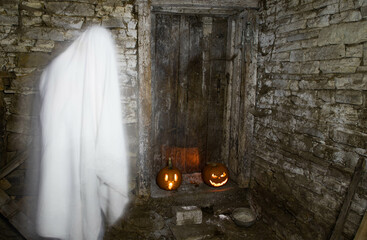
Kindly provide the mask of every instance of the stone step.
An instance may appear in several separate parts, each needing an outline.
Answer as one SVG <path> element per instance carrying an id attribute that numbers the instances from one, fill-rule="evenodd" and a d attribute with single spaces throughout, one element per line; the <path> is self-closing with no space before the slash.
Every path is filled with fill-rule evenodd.
<path id="1" fill-rule="evenodd" d="M 233 181 L 229 181 L 226 185 L 218 188 L 210 187 L 203 183 L 198 185 L 185 185 L 181 186 L 178 190 L 172 191 L 166 191 L 161 189 L 154 183 L 152 184 L 151 189 L 151 194 L 152 198 L 157 199 L 164 199 L 168 202 L 172 203 L 172 201 L 174 205 L 191 205 L 201 207 L 206 207 L 214 205 L 218 205 L 224 202 L 236 202 L 237 199 L 242 199 L 242 201 L 246 199 L 246 194 L 247 190 L 239 187 Z"/>

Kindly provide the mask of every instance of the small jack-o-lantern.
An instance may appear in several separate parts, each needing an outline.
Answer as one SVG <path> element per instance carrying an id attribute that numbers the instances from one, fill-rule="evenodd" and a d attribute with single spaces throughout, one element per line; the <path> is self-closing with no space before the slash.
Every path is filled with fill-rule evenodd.
<path id="1" fill-rule="evenodd" d="M 202 175 L 204 182 L 210 186 L 217 187 L 223 186 L 227 183 L 229 175 L 228 170 L 225 165 L 224 165 L 220 163 L 207 163 L 203 170 Z"/>
<path id="2" fill-rule="evenodd" d="M 182 178 L 181 172 L 176 168 L 172 166 L 172 162 L 171 158 L 169 158 L 169 162 L 167 167 L 161 169 L 157 176 L 157 183 L 159 187 L 165 190 L 174 190 L 178 188 L 181 184 Z"/>

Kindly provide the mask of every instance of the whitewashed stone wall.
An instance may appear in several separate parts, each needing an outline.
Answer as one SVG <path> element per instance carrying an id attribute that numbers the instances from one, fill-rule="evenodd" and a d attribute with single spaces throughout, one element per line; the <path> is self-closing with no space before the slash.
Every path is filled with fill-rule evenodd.
<path id="1" fill-rule="evenodd" d="M 255 155 L 252 172 L 252 188 L 266 221 L 272 224 L 273 229 L 281 239 L 327 239 L 333 228 L 342 204 L 358 158 L 363 157 L 366 161 L 367 151 L 367 0 L 268 0 L 262 2 L 260 13 L 259 38 L 257 111 L 264 113 L 255 119 Z M 367 206 L 367 173 L 360 183 L 353 201 L 344 230 L 343 239 L 353 239 Z"/>
<path id="2" fill-rule="evenodd" d="M 32 123 L 35 113 L 32 109 L 37 92 L 37 82 L 45 66 L 60 53 L 90 25 L 103 25 L 111 30 L 115 39 L 118 51 L 119 75 L 124 111 L 124 121 L 128 134 L 132 167 L 135 168 L 137 144 L 137 20 L 133 1 L 113 0 L 2 0 L 0 7 L 0 111 L 2 121 L 0 126 L 4 131 L 3 140 L 0 144 L 1 156 L 0 167 L 9 162 L 21 152 L 27 150 L 33 138 Z"/>

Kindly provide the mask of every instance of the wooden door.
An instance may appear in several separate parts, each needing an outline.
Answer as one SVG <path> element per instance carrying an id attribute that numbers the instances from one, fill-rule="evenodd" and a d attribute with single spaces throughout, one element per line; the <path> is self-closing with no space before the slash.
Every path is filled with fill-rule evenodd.
<path id="1" fill-rule="evenodd" d="M 155 172 L 167 164 L 166 149 L 188 149 L 192 153 L 197 147 L 199 154 L 199 162 L 189 162 L 181 154 L 173 156 L 173 164 L 184 173 L 200 172 L 207 161 L 222 162 L 221 155 L 223 136 L 224 105 L 226 105 L 225 94 L 227 83 L 225 72 L 226 68 L 226 55 L 228 19 L 223 17 L 211 17 L 196 15 L 185 15 L 159 13 L 152 16 L 152 111 L 154 166 Z"/>

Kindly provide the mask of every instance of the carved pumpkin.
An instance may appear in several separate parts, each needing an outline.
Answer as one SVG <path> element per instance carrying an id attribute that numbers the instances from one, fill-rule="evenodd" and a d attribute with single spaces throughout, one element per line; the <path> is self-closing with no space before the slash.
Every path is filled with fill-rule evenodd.
<path id="1" fill-rule="evenodd" d="M 178 188 L 181 184 L 182 178 L 181 172 L 176 168 L 172 166 L 172 162 L 171 158 L 169 158 L 169 162 L 167 167 L 161 169 L 157 176 L 157 183 L 159 187 L 165 190 L 174 190 Z"/>
<path id="2" fill-rule="evenodd" d="M 203 170 L 202 175 L 204 182 L 210 186 L 217 187 L 223 186 L 227 183 L 229 175 L 228 168 L 227 170 L 226 166 L 220 163 L 207 163 Z"/>

